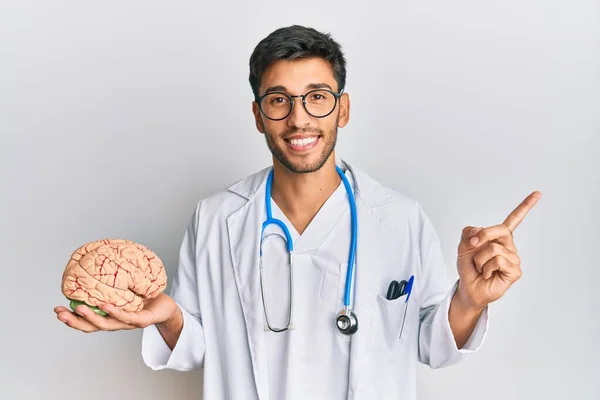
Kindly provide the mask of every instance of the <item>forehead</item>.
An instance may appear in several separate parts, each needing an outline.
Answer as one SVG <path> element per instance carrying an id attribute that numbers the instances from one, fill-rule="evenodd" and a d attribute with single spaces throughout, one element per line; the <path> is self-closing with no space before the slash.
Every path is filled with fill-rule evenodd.
<path id="1" fill-rule="evenodd" d="M 269 65 L 264 71 L 261 78 L 261 83 L 259 93 L 264 93 L 268 88 L 276 86 L 282 86 L 286 88 L 289 93 L 301 94 L 307 89 L 308 85 L 322 83 L 328 84 L 334 91 L 338 90 L 337 85 L 331 64 L 327 61 L 321 58 L 312 58 L 296 60 L 279 60 Z"/>

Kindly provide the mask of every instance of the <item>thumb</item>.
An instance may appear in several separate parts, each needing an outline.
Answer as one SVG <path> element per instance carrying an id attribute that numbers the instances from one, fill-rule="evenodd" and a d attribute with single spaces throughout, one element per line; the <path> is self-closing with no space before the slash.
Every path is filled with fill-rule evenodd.
<path id="1" fill-rule="evenodd" d="M 107 312 L 110 317 L 131 327 L 146 327 L 150 323 L 144 320 L 148 317 L 146 314 L 146 318 L 138 312 L 128 312 L 121 309 L 111 304 L 104 304 L 100 307 L 103 311 Z"/>
<path id="2" fill-rule="evenodd" d="M 463 228 L 461 238 L 461 245 L 464 245 L 471 246 L 469 242 L 471 238 L 484 228 L 480 227 L 466 226 L 468 227 Z"/>

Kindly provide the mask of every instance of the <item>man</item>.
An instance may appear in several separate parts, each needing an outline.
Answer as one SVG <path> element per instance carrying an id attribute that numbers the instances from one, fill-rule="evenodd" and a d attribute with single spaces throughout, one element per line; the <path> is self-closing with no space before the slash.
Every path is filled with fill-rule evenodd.
<path id="1" fill-rule="evenodd" d="M 336 132 L 350 121 L 350 97 L 344 90 L 346 73 L 344 56 L 339 45 L 329 36 L 299 25 L 276 30 L 258 44 L 250 60 L 250 82 L 255 98 L 252 107 L 258 131 L 264 135 L 274 164 L 199 202 L 185 234 L 171 293 L 146 302 L 142 312 L 126 313 L 112 307 L 100 307 L 110 314 L 104 318 L 82 306 L 74 313 L 57 306 L 58 318 L 71 327 L 86 332 L 144 328 L 142 355 L 149 368 L 185 370 L 204 368 L 204 399 L 379 399 L 384 398 L 415 399 L 416 361 L 438 368 L 456 363 L 480 347 L 487 331 L 487 305 L 496 300 L 521 276 L 520 260 L 511 234 L 540 197 L 539 191 L 531 194 L 501 224 L 485 228 L 467 227 L 462 231 L 457 260 L 459 280 L 453 284 L 447 281 L 438 237 L 419 203 L 373 180 L 357 168 L 335 157 Z M 341 315 L 355 315 L 358 323 L 355 333 L 344 332 L 346 322 L 336 319 Z M 293 264 L 285 240 L 286 228 L 293 250 Z M 349 251 L 354 241 L 357 252 Z"/>

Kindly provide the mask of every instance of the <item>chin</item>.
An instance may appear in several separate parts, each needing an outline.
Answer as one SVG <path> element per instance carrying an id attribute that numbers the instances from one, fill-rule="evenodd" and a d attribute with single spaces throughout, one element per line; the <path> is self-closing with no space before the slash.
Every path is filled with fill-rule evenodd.
<path id="1" fill-rule="evenodd" d="M 267 144 L 274 158 L 289 171 L 299 174 L 306 174 L 318 171 L 325 165 L 331 156 L 335 147 L 336 137 L 330 138 L 323 135 L 314 135 L 306 134 L 302 136 L 295 135 L 280 139 L 275 143 L 269 135 L 265 135 L 267 140 Z"/>
<path id="2" fill-rule="evenodd" d="M 307 157 L 290 156 L 278 158 L 279 162 L 290 171 L 296 173 L 301 174 L 305 174 L 315 172 L 321 169 L 328 159 L 327 155 L 322 154 L 313 156 Z"/>

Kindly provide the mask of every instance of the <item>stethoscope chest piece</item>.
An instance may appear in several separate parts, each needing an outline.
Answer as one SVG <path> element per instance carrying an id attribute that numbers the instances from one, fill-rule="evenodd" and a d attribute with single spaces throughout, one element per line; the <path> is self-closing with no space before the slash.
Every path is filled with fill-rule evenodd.
<path id="1" fill-rule="evenodd" d="M 336 319 L 336 324 L 339 331 L 343 334 L 348 335 L 352 335 L 357 332 L 358 328 L 358 321 L 356 316 L 353 311 L 347 308 L 344 308 L 338 315 Z"/>

